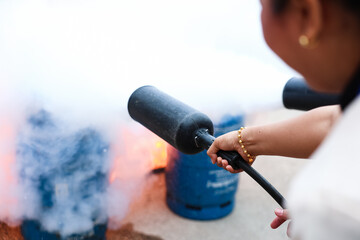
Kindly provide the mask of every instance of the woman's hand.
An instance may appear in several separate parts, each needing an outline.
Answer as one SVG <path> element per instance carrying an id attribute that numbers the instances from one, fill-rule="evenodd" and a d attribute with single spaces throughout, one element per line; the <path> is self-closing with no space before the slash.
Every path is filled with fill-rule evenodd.
<path id="1" fill-rule="evenodd" d="M 212 163 L 215 164 L 215 163 L 219 166 L 232 173 L 236 173 L 244 171 L 241 169 L 234 170 L 232 166 L 229 165 L 227 160 L 223 159 L 217 155 L 218 150 L 229 151 L 235 151 L 239 153 L 246 162 L 248 159 L 246 155 L 244 153 L 242 148 L 238 141 L 238 131 L 233 131 L 222 135 L 215 139 L 215 140 L 208 150 L 207 153 L 211 159 Z"/>
<path id="2" fill-rule="evenodd" d="M 289 219 L 289 215 L 288 210 L 284 209 L 279 209 L 279 208 L 274 210 L 276 217 L 272 222 L 271 225 L 270 223 L 271 228 L 275 229 L 282 225 L 285 222 Z M 287 229 L 287 233 L 288 237 L 291 237 L 290 234 L 291 221 L 288 225 Z"/>

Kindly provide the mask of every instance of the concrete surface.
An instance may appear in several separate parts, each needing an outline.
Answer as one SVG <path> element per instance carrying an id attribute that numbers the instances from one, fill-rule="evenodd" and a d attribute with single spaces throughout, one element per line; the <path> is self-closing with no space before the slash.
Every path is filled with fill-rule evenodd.
<path id="1" fill-rule="evenodd" d="M 137 231 L 167 240 L 186 240 L 195 239 L 199 240 L 203 239 L 210 240 L 226 239 L 261 240 L 267 239 L 276 240 L 284 240 L 289 238 L 286 235 L 287 224 L 282 226 L 276 230 L 270 229 L 270 223 L 275 216 L 273 210 L 278 207 L 277 203 L 251 178 L 245 173 L 240 173 L 239 186 L 236 195 L 236 202 L 235 207 L 232 213 L 221 219 L 208 221 L 197 221 L 184 218 L 173 213 L 167 206 L 165 200 L 165 177 L 163 172 L 158 174 L 149 174 L 147 184 L 144 190 L 132 206 L 131 210 L 123 222 L 133 224 L 133 228 Z M 272 156 L 259 156 L 253 166 L 258 171 L 286 198 L 289 184 L 296 173 L 303 167 L 307 160 Z M 260 114 L 254 116 L 248 121 L 247 125 L 252 125 L 263 124 L 284 119 L 295 116 L 301 112 L 286 110 L 278 110 Z"/>

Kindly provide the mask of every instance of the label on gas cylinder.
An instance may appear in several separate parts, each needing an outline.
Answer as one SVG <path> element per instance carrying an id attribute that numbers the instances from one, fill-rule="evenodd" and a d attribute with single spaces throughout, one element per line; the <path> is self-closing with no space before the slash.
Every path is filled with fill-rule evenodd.
<path id="1" fill-rule="evenodd" d="M 207 181 L 206 186 L 208 188 L 212 188 L 215 192 L 215 194 L 222 194 L 233 191 L 235 190 L 237 185 L 238 179 L 238 175 L 236 174 L 232 174 L 223 169 L 219 169 L 217 170 L 213 170 L 209 171 L 209 176 L 210 176 Z"/>

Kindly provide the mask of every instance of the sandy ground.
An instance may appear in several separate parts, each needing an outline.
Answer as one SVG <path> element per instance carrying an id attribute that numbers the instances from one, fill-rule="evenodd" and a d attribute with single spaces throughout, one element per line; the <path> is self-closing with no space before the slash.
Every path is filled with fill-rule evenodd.
<path id="1" fill-rule="evenodd" d="M 168 208 L 165 201 L 166 197 L 165 176 L 164 172 L 155 174 L 149 174 L 146 185 L 144 190 L 134 203 L 127 217 L 124 219 L 122 228 L 115 230 L 108 230 L 107 235 L 107 239 L 112 240 L 122 239 L 177 240 L 189 240 L 193 239 L 200 240 L 236 239 L 249 240 L 262 240 L 266 239 L 277 240 L 284 240 L 289 238 L 286 235 L 286 225 L 282 226 L 276 230 L 271 229 L 269 225 L 274 216 L 273 210 L 279 206 L 254 180 L 244 173 L 240 173 L 239 186 L 235 196 L 236 202 L 234 210 L 228 215 L 220 219 L 208 221 L 199 221 L 187 219 L 177 215 Z M 278 157 L 267 157 L 259 156 L 253 166 L 260 173 L 286 197 L 289 184 L 296 173 L 303 167 L 307 160 Z M 280 120 L 295 116 L 301 112 L 286 110 L 271 111 L 273 112 L 259 114 L 255 115 L 249 120 L 247 125 L 251 125 L 262 124 Z M 22 240 L 18 228 L 12 229 L 3 224 L 0 224 L 0 240 L 17 239 Z"/>

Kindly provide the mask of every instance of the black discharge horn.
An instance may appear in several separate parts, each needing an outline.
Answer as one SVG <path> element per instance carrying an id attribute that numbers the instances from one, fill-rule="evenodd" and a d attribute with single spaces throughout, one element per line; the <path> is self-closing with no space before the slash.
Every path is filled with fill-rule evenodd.
<path id="1" fill-rule="evenodd" d="M 315 91 L 311 89 L 303 78 L 291 78 L 284 87 L 283 92 L 283 102 L 284 106 L 288 109 L 304 110 L 305 111 L 313 109 L 318 107 L 330 105 L 339 104 L 340 102 L 340 96 L 336 94 L 322 93 Z"/>
<path id="2" fill-rule="evenodd" d="M 213 124 L 209 117 L 174 98 L 152 86 L 143 86 L 134 91 L 130 97 L 128 103 L 128 110 L 131 117 L 173 146 L 180 151 L 186 154 L 194 154 L 210 147 L 215 138 L 213 136 Z M 283 197 L 270 183 L 253 168 L 235 151 L 224 151 L 220 150 L 217 154 L 228 161 L 231 166 L 235 169 L 242 169 L 258 183 L 262 188 L 266 190 L 279 205 L 284 208 L 286 204 Z"/>

